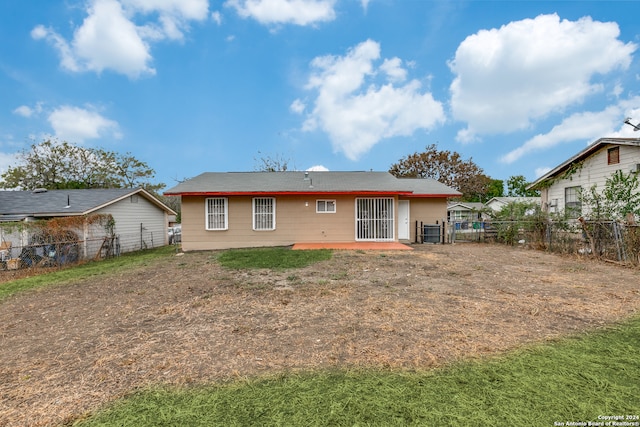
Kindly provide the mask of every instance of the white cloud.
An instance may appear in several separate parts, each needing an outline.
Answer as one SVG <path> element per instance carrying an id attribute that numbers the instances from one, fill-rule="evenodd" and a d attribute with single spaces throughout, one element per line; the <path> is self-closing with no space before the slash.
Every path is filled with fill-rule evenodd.
<path id="1" fill-rule="evenodd" d="M 0 152 L 0 175 L 8 170 L 9 166 L 15 165 L 18 159 L 18 153 L 8 153 Z"/>
<path id="2" fill-rule="evenodd" d="M 222 23 L 222 15 L 219 11 L 215 11 L 211 13 L 211 18 L 217 25 L 221 25 Z"/>
<path id="3" fill-rule="evenodd" d="M 290 110 L 295 113 L 298 114 L 302 114 L 307 106 L 299 99 L 295 99 L 290 106 Z"/>
<path id="4" fill-rule="evenodd" d="M 469 138 L 474 134 L 503 133 L 528 128 L 534 120 L 583 102 L 587 96 L 603 90 L 602 86 L 591 82 L 595 75 L 609 73 L 616 69 L 628 69 L 637 46 L 632 43 L 624 43 L 617 39 L 620 33 L 617 23 L 593 21 L 589 16 L 575 21 L 562 20 L 555 13 L 510 23 L 498 29 L 484 30 L 468 37 L 459 45 L 454 58 L 448 65 L 456 76 L 450 87 L 452 111 L 455 119 L 468 122 L 468 129 L 460 136 Z"/>
<path id="5" fill-rule="evenodd" d="M 322 165 L 315 165 L 305 170 L 308 171 L 329 171 L 329 169 Z"/>
<path id="6" fill-rule="evenodd" d="M 368 10 L 368 6 L 370 2 L 370 0 L 360 0 L 361 4 L 362 7 L 365 12 Z"/>
<path id="7" fill-rule="evenodd" d="M 203 20 L 207 18 L 208 14 L 208 0 L 121 0 L 123 5 L 127 7 L 147 14 L 156 12 L 162 15 L 171 17 L 171 19 L 198 20 Z"/>
<path id="8" fill-rule="evenodd" d="M 244 18 L 252 18 L 264 25 L 285 24 L 293 24 L 303 26 L 334 20 L 336 15 L 334 10 L 335 0 L 228 0 L 225 5 L 234 8 L 239 15 Z"/>
<path id="9" fill-rule="evenodd" d="M 66 105 L 57 108 L 48 116 L 48 120 L 54 130 L 56 138 L 74 143 L 81 143 L 88 139 L 94 139 L 109 136 L 117 139 L 121 138 L 118 123 L 104 117 L 96 111 Z"/>
<path id="10" fill-rule="evenodd" d="M 394 60 L 383 62 L 384 67 L 376 68 L 375 62 L 380 59 L 380 45 L 370 39 L 350 49 L 343 57 L 329 56 L 317 57 L 312 62 L 313 72 L 307 85 L 308 89 L 317 91 L 314 107 L 303 125 L 303 130 L 310 131 L 319 128 L 328 134 L 336 151 L 343 152 L 349 159 L 356 160 L 383 139 L 401 136 L 409 136 L 419 129 L 428 130 L 445 120 L 442 104 L 434 100 L 430 92 L 422 92 L 420 81 L 412 80 L 403 85 L 395 85 L 391 82 L 376 85 L 375 78 L 378 73 L 389 75 L 389 70 L 393 70 L 393 75 L 397 77 L 402 74 L 399 62 Z"/>
<path id="11" fill-rule="evenodd" d="M 141 27 L 141 34 L 149 34 L 150 39 L 162 39 L 167 38 L 175 40 L 181 40 L 184 36 L 184 31 L 188 30 L 189 26 L 189 21 L 194 20 L 199 21 L 206 20 L 208 16 L 208 0 L 120 0 L 131 16 L 138 13 L 147 15 L 157 13 L 159 24 L 151 23 Z"/>
<path id="12" fill-rule="evenodd" d="M 387 74 L 389 80 L 393 82 L 401 82 L 406 80 L 407 74 L 407 70 L 402 67 L 402 60 L 396 57 L 391 59 L 385 59 L 380 67 L 381 70 Z"/>
<path id="13" fill-rule="evenodd" d="M 610 106 L 600 112 L 583 112 L 574 114 L 566 118 L 549 132 L 545 134 L 538 134 L 519 147 L 511 151 L 500 159 L 505 163 L 513 163 L 531 152 L 546 150 L 559 144 L 580 140 L 590 143 L 602 137 L 632 137 L 633 128 L 626 129 L 623 120 L 626 114 L 640 113 L 640 109 L 632 110 L 630 106 L 637 105 L 640 100 L 640 96 L 630 100 L 625 100 L 618 104 Z"/>
<path id="14" fill-rule="evenodd" d="M 13 113 L 21 116 L 27 118 L 31 117 L 35 114 L 42 112 L 42 102 L 38 102 L 33 108 L 26 105 L 24 105 L 20 106 L 13 110 Z"/>
<path id="15" fill-rule="evenodd" d="M 535 177 L 536 179 L 544 175 L 553 169 L 549 167 L 540 167 L 535 169 Z"/>
<path id="16" fill-rule="evenodd" d="M 33 109 L 27 106 L 23 105 L 24 106 L 20 106 L 12 111 L 16 114 L 27 118 L 32 116 L 34 112 Z"/>
<path id="17" fill-rule="evenodd" d="M 57 49 L 61 59 L 61 67 L 74 72 L 93 71 L 99 73 L 105 70 L 112 70 L 134 79 L 144 74 L 151 75 L 155 74 L 155 69 L 150 66 L 152 59 L 149 42 L 165 39 L 178 40 L 182 39 L 190 21 L 207 19 L 208 13 L 208 0 L 92 0 L 87 7 L 87 16 L 80 27 L 76 28 L 70 43 L 53 29 L 39 25 L 32 30 L 31 35 L 35 40 L 44 39 Z M 133 21 L 141 15 L 150 15 L 158 20 L 139 24 Z"/>

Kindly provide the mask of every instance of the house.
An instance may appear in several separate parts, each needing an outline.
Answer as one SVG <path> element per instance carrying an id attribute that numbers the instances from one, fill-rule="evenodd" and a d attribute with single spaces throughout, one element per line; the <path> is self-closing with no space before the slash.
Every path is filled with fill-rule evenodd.
<path id="1" fill-rule="evenodd" d="M 453 202 L 449 202 L 447 206 L 448 217 L 448 221 L 455 224 L 470 223 L 480 221 L 483 219 L 484 204 L 479 202 L 466 202 L 457 201 Z M 457 229 L 461 229 L 459 225 Z"/>
<path id="2" fill-rule="evenodd" d="M 484 206 L 488 209 L 493 212 L 498 212 L 505 206 L 511 203 L 517 203 L 536 204 L 540 205 L 540 197 L 494 197 L 487 201 Z"/>
<path id="3" fill-rule="evenodd" d="M 32 191 L 0 191 L 0 223 L 5 222 L 44 220 L 60 217 L 84 216 L 91 214 L 110 214 L 115 221 L 114 233 L 119 237 L 119 250 L 125 252 L 148 247 L 167 245 L 167 228 L 169 216 L 176 213 L 166 206 L 150 193 L 141 188 L 126 188 L 124 189 L 85 189 L 51 190 L 40 189 Z M 3 234 L 1 239 L 8 240 Z"/>
<path id="4" fill-rule="evenodd" d="M 204 173 L 165 192 L 169 196 L 181 196 L 182 247 L 184 251 L 241 247 L 284 246 L 300 243 L 395 242 L 416 242 L 421 234 L 418 224 L 442 224 L 447 215 L 446 204 L 447 197 L 459 197 L 460 193 L 432 179 L 397 178 L 386 172 L 309 172 L 250 172 Z"/>
<path id="5" fill-rule="evenodd" d="M 529 185 L 528 189 L 537 189 L 541 191 L 541 202 L 543 210 L 553 213 L 566 213 L 569 218 L 577 218 L 584 215 L 580 194 L 584 190 L 588 190 L 595 185 L 600 189 L 604 188 L 606 180 L 619 170 L 625 173 L 640 173 L 640 139 L 632 138 L 601 138 L 596 141 L 574 156 L 554 168 Z"/>

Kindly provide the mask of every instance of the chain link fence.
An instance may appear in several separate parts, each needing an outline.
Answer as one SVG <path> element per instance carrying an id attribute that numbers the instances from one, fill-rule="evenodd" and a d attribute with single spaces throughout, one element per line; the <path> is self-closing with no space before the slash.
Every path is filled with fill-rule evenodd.
<path id="1" fill-rule="evenodd" d="M 5 230 L 0 228 L 0 271 L 7 271 L 39 267 L 59 267 L 84 261 L 96 260 L 118 256 L 122 253 L 153 248 L 164 245 L 164 236 L 154 236 L 152 232 L 142 230 L 138 233 L 118 235 L 105 235 L 105 230 L 99 227 L 81 232 L 71 229 L 52 233 L 44 233 L 38 229 Z M 84 233 L 88 238 L 79 238 Z"/>
<path id="2" fill-rule="evenodd" d="M 614 221 L 554 222 L 517 221 L 483 221 L 457 225 L 453 222 L 448 228 L 449 232 L 448 241 L 453 242 L 494 242 L 512 245 L 520 245 L 556 253 L 592 256 L 611 261 L 640 265 L 640 226 L 625 224 Z"/>

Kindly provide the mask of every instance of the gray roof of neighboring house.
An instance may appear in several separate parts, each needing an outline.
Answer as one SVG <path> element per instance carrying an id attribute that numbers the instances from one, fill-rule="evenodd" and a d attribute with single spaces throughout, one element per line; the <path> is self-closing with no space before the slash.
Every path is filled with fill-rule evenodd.
<path id="1" fill-rule="evenodd" d="M 572 164 L 585 159 L 590 156 L 603 147 L 610 145 L 623 145 L 640 147 L 640 138 L 600 138 L 575 155 L 554 168 L 527 186 L 528 189 L 534 188 L 548 179 L 555 176 L 564 171 Z"/>
<path id="2" fill-rule="evenodd" d="M 480 202 L 462 202 L 458 201 L 456 202 L 452 202 L 448 203 L 447 209 L 449 210 L 459 206 L 462 207 L 466 208 L 470 210 L 480 211 L 484 208 L 484 204 Z"/>
<path id="3" fill-rule="evenodd" d="M 46 217 L 83 215 L 88 214 L 132 195 L 137 194 L 146 198 L 160 208 L 171 214 L 176 214 L 173 211 L 146 191 L 140 188 L 128 188 L 126 189 L 80 189 L 58 190 L 12 191 L 0 191 L 0 221 L 13 221 L 20 220 L 26 217 Z"/>
<path id="4" fill-rule="evenodd" d="M 517 196 L 515 197 L 494 197 L 486 202 L 486 205 L 490 204 L 492 201 L 496 201 L 500 203 L 506 204 L 514 202 L 522 203 L 520 202 L 529 203 L 541 203 L 541 197 L 521 197 Z"/>
<path id="5" fill-rule="evenodd" d="M 406 194 L 412 196 L 433 196 L 452 197 L 459 196 L 461 193 L 433 179 L 397 178 L 387 172 L 361 172 L 298 171 L 294 172 L 207 172 L 181 183 L 165 192 L 165 195 L 253 194 L 290 193 L 312 194 L 317 193 L 377 193 Z"/>

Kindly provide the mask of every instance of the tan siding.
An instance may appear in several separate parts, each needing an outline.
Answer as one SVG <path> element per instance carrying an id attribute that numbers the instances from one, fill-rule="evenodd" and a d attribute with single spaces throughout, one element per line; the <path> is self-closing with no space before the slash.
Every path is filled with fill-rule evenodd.
<path id="1" fill-rule="evenodd" d="M 252 197 L 244 196 L 228 197 L 229 226 L 227 231 L 205 231 L 205 196 L 182 196 L 182 247 L 184 251 L 195 250 L 287 245 L 291 245 L 297 242 L 355 242 L 355 196 L 276 196 L 276 229 L 272 231 L 252 231 Z M 441 199 L 411 199 L 410 211 L 411 219 L 411 239 L 415 239 L 415 220 L 431 223 L 446 217 L 446 199 Z M 316 200 L 336 200 L 336 213 L 316 213 Z M 397 198 L 395 204 L 397 221 Z"/>
<path id="2" fill-rule="evenodd" d="M 444 221 L 446 222 L 447 211 L 446 198 L 411 198 L 410 201 L 410 238 L 411 242 L 416 242 L 416 221 L 418 224 L 418 228 L 421 222 L 424 224 L 440 224 Z"/>

